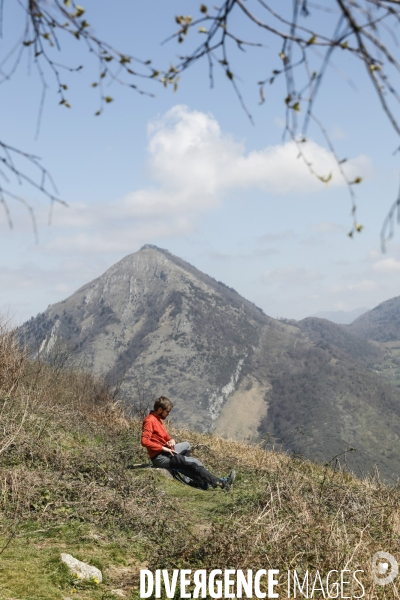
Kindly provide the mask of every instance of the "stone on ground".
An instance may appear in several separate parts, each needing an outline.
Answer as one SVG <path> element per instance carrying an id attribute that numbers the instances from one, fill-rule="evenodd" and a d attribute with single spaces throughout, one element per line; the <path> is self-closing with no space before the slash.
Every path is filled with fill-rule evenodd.
<path id="1" fill-rule="evenodd" d="M 65 563 L 69 568 L 72 574 L 76 576 L 80 579 L 95 579 L 98 583 L 102 583 L 102 572 L 96 567 L 80 561 L 69 554 L 61 553 L 61 561 Z"/>

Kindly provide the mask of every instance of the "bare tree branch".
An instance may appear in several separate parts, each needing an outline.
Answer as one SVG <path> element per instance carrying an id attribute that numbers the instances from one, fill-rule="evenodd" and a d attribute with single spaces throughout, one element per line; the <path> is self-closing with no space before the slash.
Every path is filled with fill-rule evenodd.
<path id="1" fill-rule="evenodd" d="M 246 45 L 230 27 L 231 17 L 236 9 L 263 34 L 261 38 L 252 40 L 252 44 L 264 48 L 271 45 L 270 40 L 281 40 L 282 44 L 279 56 L 282 63 L 271 69 L 271 75 L 258 81 L 261 104 L 265 102 L 265 86 L 273 84 L 277 78 L 284 76 L 286 83 L 286 131 L 295 143 L 301 157 L 311 172 L 323 182 L 329 181 L 329 175 L 316 173 L 306 155 L 306 136 L 311 121 L 316 124 L 336 162 L 340 173 L 348 188 L 351 204 L 352 226 L 348 236 L 363 230 L 357 219 L 357 208 L 353 186 L 361 181 L 361 176 L 349 181 L 343 166 L 345 159 L 339 157 L 325 127 L 315 113 L 315 107 L 319 92 L 324 83 L 327 67 L 338 69 L 332 62 L 334 52 L 346 52 L 365 68 L 385 114 L 396 133 L 400 136 L 400 124 L 395 111 L 390 104 L 390 99 L 400 103 L 400 96 L 393 84 L 390 69 L 400 74 L 400 63 L 389 45 L 391 41 L 397 50 L 398 43 L 393 27 L 400 22 L 400 0 L 365 0 L 362 4 L 354 0 L 332 0 L 331 6 L 323 6 L 303 0 L 293 0 L 291 16 L 287 15 L 287 4 L 277 5 L 265 0 L 226 0 L 211 12 L 206 5 L 201 5 L 202 16 L 197 20 L 188 15 L 175 18 L 181 27 L 172 37 L 182 43 L 188 36 L 189 31 L 196 29 L 204 36 L 204 41 L 180 60 L 175 67 L 175 76 L 178 77 L 194 63 L 205 57 L 210 61 L 219 62 L 230 80 L 246 114 L 250 114 L 243 100 L 232 65 L 230 41 L 241 47 Z M 315 28 L 307 25 L 315 11 L 324 11 L 336 16 L 331 36 L 314 20 Z M 319 56 L 320 62 L 318 69 L 314 70 L 309 66 L 316 61 L 311 59 L 310 51 Z M 256 8 L 256 4 L 265 11 L 265 18 Z M 298 85 L 297 80 L 302 80 L 302 85 Z"/>
<path id="2" fill-rule="evenodd" d="M 98 59 L 99 70 L 90 85 L 99 89 L 99 106 L 95 114 L 100 116 L 105 106 L 115 99 L 104 93 L 104 85 L 106 81 L 116 81 L 120 84 L 129 86 L 140 94 L 153 95 L 131 81 L 139 78 L 156 79 L 159 74 L 151 65 L 151 61 L 144 61 L 118 51 L 105 41 L 95 36 L 84 16 L 85 10 L 71 0 L 53 0 L 52 4 L 44 0 L 16 0 L 26 18 L 22 33 L 18 40 L 0 61 L 0 85 L 11 79 L 21 64 L 24 54 L 28 52 L 28 64 L 36 70 L 42 85 L 42 92 L 38 114 L 35 138 L 38 139 L 47 90 L 51 87 L 49 76 L 55 83 L 60 99 L 58 103 L 66 108 L 71 107 L 67 97 L 68 86 L 63 81 L 62 72 L 76 72 L 82 69 L 82 65 L 74 66 L 68 63 L 68 54 L 63 53 L 64 63 L 57 62 L 53 57 L 53 48 L 62 51 L 61 36 L 73 37 L 78 41 L 84 41 L 87 51 Z M 13 176 L 19 185 L 26 183 L 30 187 L 39 191 L 50 200 L 49 222 L 54 203 L 67 204 L 59 195 L 48 170 L 42 166 L 38 157 L 30 153 L 18 149 L 0 139 L 0 203 L 5 211 L 9 227 L 13 226 L 11 214 L 7 198 L 21 202 L 29 212 L 36 240 L 38 236 L 35 216 L 33 207 L 27 199 L 3 186 L 1 180 L 9 183 L 11 178 L 6 175 Z M 4 0 L 0 3 L 0 36 L 3 19 Z M 31 170 L 27 167 L 33 167 L 37 174 L 37 178 L 28 174 Z M 132 69 L 132 63 L 139 65 L 139 71 Z M 17 159 L 22 160 L 22 164 L 17 163 Z"/>
<path id="3" fill-rule="evenodd" d="M 85 10 L 72 0 L 16 0 L 24 17 L 21 36 L 0 61 L 0 84 L 10 80 L 17 70 L 26 51 L 31 65 L 36 70 L 42 85 L 36 132 L 38 137 L 48 87 L 55 84 L 62 108 L 70 108 L 68 88 L 63 79 L 63 72 L 73 73 L 81 70 L 83 65 L 72 65 L 67 51 L 63 47 L 64 41 L 71 38 L 83 42 L 89 55 L 97 60 L 98 70 L 89 85 L 98 90 L 99 105 L 94 115 L 100 115 L 106 106 L 115 99 L 105 92 L 108 83 L 116 82 L 131 88 L 139 94 L 154 95 L 137 82 L 153 81 L 176 90 L 183 74 L 198 61 L 206 58 L 210 87 L 214 85 L 216 64 L 222 69 L 248 118 L 253 119 L 244 98 L 235 65 L 235 50 L 244 51 L 248 48 L 258 48 L 260 52 L 279 46 L 275 64 L 270 63 L 266 77 L 264 63 L 260 61 L 262 72 L 258 85 L 261 103 L 265 103 L 265 87 L 283 77 L 286 85 L 285 105 L 286 123 L 285 131 L 295 143 L 301 157 L 311 172 L 323 182 L 329 181 L 329 174 L 316 173 L 307 157 L 306 136 L 312 124 L 322 135 L 348 188 L 351 204 L 352 225 L 348 235 L 363 230 L 357 219 L 357 208 L 353 186 L 361 181 L 361 176 L 349 181 L 343 168 L 344 159 L 338 155 L 326 128 L 315 111 L 319 94 L 324 84 L 328 66 L 342 74 L 332 60 L 335 53 L 345 53 L 366 70 L 373 89 L 392 128 L 400 137 L 400 126 L 397 107 L 400 97 L 395 84 L 399 84 L 400 62 L 397 58 L 398 40 L 394 29 L 400 22 L 400 0 L 328 0 L 324 5 L 306 0 L 292 0 L 290 14 L 289 3 L 278 3 L 271 0 L 224 0 L 212 8 L 201 3 L 198 18 L 188 15 L 177 15 L 174 19 L 179 28 L 163 42 L 174 40 L 183 45 L 199 34 L 199 41 L 167 69 L 154 68 L 151 62 L 120 51 L 95 34 L 86 18 Z M 0 179 L 7 181 L 8 174 L 38 190 L 48 198 L 51 207 L 61 199 L 48 186 L 51 182 L 47 170 L 41 166 L 38 158 L 0 141 Z M 12 225 L 10 210 L 5 198 L 22 201 L 28 210 L 33 210 L 27 200 L 6 190 L 0 184 L 0 202 L 6 212 L 8 223 Z M 382 249 L 392 234 L 393 206 L 382 228 Z M 16 157 L 37 169 L 38 180 L 33 179 L 23 167 L 15 166 Z M 242 36 L 239 29 L 243 22 L 254 26 L 255 34 Z M 331 14 L 332 33 L 328 32 L 327 22 L 318 18 L 321 13 Z M 0 37 L 2 32 L 4 0 L 0 0 Z M 62 54 L 62 62 L 55 61 L 54 50 Z"/>

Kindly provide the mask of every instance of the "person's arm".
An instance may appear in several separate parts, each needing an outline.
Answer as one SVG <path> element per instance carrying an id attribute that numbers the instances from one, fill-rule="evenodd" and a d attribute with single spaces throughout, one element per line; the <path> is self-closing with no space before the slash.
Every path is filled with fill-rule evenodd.
<path id="1" fill-rule="evenodd" d="M 173 454 L 177 454 L 177 452 L 172 448 L 167 445 L 162 447 L 162 451 L 168 453 L 172 455 Z"/>
<path id="2" fill-rule="evenodd" d="M 176 443 L 174 439 L 172 438 L 171 438 L 167 441 L 166 446 L 173 449 L 175 447 Z"/>

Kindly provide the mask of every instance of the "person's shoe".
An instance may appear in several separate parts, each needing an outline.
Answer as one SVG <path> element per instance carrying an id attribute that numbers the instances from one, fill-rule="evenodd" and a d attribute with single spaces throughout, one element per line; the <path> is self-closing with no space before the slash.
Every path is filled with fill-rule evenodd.
<path id="1" fill-rule="evenodd" d="M 221 478 L 222 489 L 226 490 L 224 491 L 229 491 L 235 479 L 236 475 L 236 474 L 235 470 L 232 470 L 229 476 Z"/>

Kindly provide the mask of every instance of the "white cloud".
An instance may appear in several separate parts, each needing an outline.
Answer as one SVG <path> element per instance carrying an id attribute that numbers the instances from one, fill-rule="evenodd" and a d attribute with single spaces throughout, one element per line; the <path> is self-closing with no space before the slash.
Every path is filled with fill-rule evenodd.
<path id="1" fill-rule="evenodd" d="M 389 258 L 381 260 L 375 262 L 372 266 L 372 270 L 380 274 L 391 274 L 400 272 L 400 262 L 394 258 Z"/>
<path id="2" fill-rule="evenodd" d="M 26 248 L 24 261 L 35 260 L 34 253 L 42 267 L 36 270 L 26 263 L 14 271 L 0 269 L 0 300 L 3 304 L 13 289 L 15 298 L 28 297 L 39 306 L 59 300 L 87 281 L 91 280 L 121 256 L 135 251 L 146 242 L 158 243 L 172 237 L 189 239 L 198 226 L 200 234 L 205 238 L 200 217 L 223 207 L 227 209 L 223 216 L 228 216 L 231 198 L 239 192 L 246 201 L 246 211 L 259 210 L 251 204 L 251 190 L 257 188 L 267 192 L 262 195 L 268 209 L 279 203 L 279 195 L 289 193 L 304 210 L 306 219 L 308 194 L 325 190 L 325 185 L 310 173 L 292 142 L 247 152 L 243 143 L 223 132 L 213 116 L 178 105 L 149 125 L 147 154 L 143 158 L 147 183 L 120 198 L 89 204 L 83 196 L 66 208 L 56 205 L 54 209 L 53 226 L 47 230 L 40 224 L 40 246 Z M 275 301 L 279 314 L 285 314 L 292 305 L 301 313 L 300 302 L 321 301 L 321 280 L 324 284 L 322 296 L 330 294 L 326 288 L 335 281 L 320 260 L 316 263 L 309 262 L 310 250 L 304 260 L 298 242 L 302 235 L 293 220 L 283 220 L 279 223 L 275 218 L 264 218 L 251 245 L 222 247 L 222 254 L 211 255 L 217 269 L 221 269 L 221 280 L 229 270 L 237 272 L 235 261 L 248 260 L 245 271 L 255 288 L 260 287 L 271 306 Z M 325 176 L 333 172 L 331 186 L 344 186 L 331 154 L 310 140 L 302 146 L 317 173 Z M 344 231 L 329 221 L 315 224 L 310 235 L 322 234 L 323 244 L 336 242 L 334 233 Z M 363 155 L 345 165 L 349 176 L 367 176 L 371 162 Z M 226 218 L 226 229 L 220 231 L 224 239 L 241 238 L 243 227 Z M 33 238 L 32 229 L 27 212 L 17 207 L 18 228 Z M 36 211 L 39 223 L 47 223 L 48 207 L 45 203 Z M 263 268 L 276 267 L 284 261 L 291 266 L 264 271 L 260 282 L 260 272 L 252 265 L 263 262 Z M 344 287 L 344 291 L 353 299 L 356 290 Z M 322 258 L 322 250 L 315 248 L 314 256 Z M 359 279 L 375 279 L 372 275 L 360 275 Z M 318 219 L 314 211 L 308 222 Z M 278 248 L 280 252 L 279 262 L 274 260 Z M 375 256 L 368 268 L 380 259 Z M 343 300 L 338 293 L 333 299 Z M 243 294 L 252 294 L 250 287 Z M 288 298 L 286 309 L 283 298 Z M 314 237 L 306 243 L 315 243 Z M 97 264 L 100 257 L 104 265 Z M 285 255 L 288 246 L 291 252 Z"/>
<path id="3" fill-rule="evenodd" d="M 302 268 L 291 266 L 278 269 L 266 270 L 261 277 L 261 281 L 265 284 L 279 283 L 284 286 L 303 286 L 308 285 L 312 282 L 323 279 L 323 277 L 317 269 L 311 269 L 309 270 Z"/>
<path id="4" fill-rule="evenodd" d="M 59 299 L 73 292 L 76 288 L 99 275 L 108 265 L 102 261 L 94 260 L 84 260 L 80 258 L 76 260 L 62 260 L 58 266 L 40 266 L 32 262 L 25 262 L 13 269 L 0 265 L 0 305 L 3 306 L 7 301 L 10 290 L 14 290 L 17 295 L 19 305 L 24 307 L 24 302 L 28 299 L 28 305 L 32 303 L 32 299 L 44 291 L 48 301 L 54 301 L 54 297 Z"/>
<path id="5" fill-rule="evenodd" d="M 348 284 L 335 284 L 329 287 L 328 291 L 332 293 L 357 292 L 369 292 L 377 290 L 379 286 L 375 281 L 371 280 L 364 280 Z"/>
<path id="6" fill-rule="evenodd" d="M 155 237 L 165 238 L 173 236 L 182 236 L 192 231 L 193 227 L 186 217 L 178 218 L 171 221 L 159 219 L 154 221 L 138 220 L 130 224 L 110 218 L 107 226 L 107 220 L 103 228 L 99 226 L 97 230 L 89 228 L 85 231 L 68 234 L 55 235 L 53 239 L 45 245 L 45 250 L 57 253 L 71 255 L 71 254 L 96 255 L 113 254 L 134 252 L 147 242 Z"/>
<path id="7" fill-rule="evenodd" d="M 18 289 L 22 291 L 38 286 L 43 271 L 36 265 L 32 263 L 27 263 L 16 269 L 12 269 L 2 266 L 0 268 L 0 290 L 6 290 L 10 288 Z M 1 291 L 0 293 L 0 300 L 1 298 Z"/>
<path id="8" fill-rule="evenodd" d="M 229 192 L 256 187 L 277 194 L 292 192 L 307 193 L 323 188 L 323 184 L 311 174 L 298 154 L 298 150 L 293 141 L 246 154 L 244 145 L 223 132 L 215 118 L 211 115 L 182 106 L 175 106 L 164 115 L 150 124 L 148 130 L 149 136 L 147 171 L 152 183 L 146 187 L 137 190 L 116 201 L 91 206 L 82 202 L 72 204 L 66 209 L 57 208 L 54 219 L 55 239 L 46 247 L 53 252 L 83 251 L 88 252 L 123 252 L 135 250 L 144 242 L 155 238 L 185 235 L 193 231 L 198 215 L 219 208 Z M 323 176 L 333 173 L 331 183 L 334 187 L 344 185 L 332 155 L 313 141 L 307 141 L 302 148 L 315 171 Z M 370 160 L 363 155 L 345 164 L 349 176 L 364 176 L 370 168 Z"/>
<path id="9" fill-rule="evenodd" d="M 333 234 L 338 233 L 342 234 L 346 232 L 346 228 L 342 225 L 326 221 L 324 221 L 319 223 L 310 225 L 310 227 L 313 232 L 320 234 Z"/>

